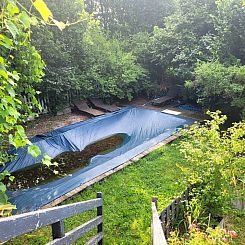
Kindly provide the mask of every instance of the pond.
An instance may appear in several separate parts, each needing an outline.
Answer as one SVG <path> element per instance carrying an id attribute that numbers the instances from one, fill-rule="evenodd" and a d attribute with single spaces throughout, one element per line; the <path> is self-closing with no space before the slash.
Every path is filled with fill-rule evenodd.
<path id="1" fill-rule="evenodd" d="M 79 152 L 66 152 L 59 155 L 52 160 L 52 162 L 57 162 L 59 166 L 46 167 L 48 166 L 38 164 L 30 168 L 19 171 L 12 174 L 15 178 L 13 182 L 8 181 L 7 185 L 9 190 L 15 190 L 24 188 L 28 188 L 44 184 L 57 179 L 73 173 L 89 164 L 91 158 L 97 155 L 101 155 L 106 154 L 113 151 L 122 145 L 125 138 L 125 134 L 117 134 L 89 145 L 83 150 Z"/>

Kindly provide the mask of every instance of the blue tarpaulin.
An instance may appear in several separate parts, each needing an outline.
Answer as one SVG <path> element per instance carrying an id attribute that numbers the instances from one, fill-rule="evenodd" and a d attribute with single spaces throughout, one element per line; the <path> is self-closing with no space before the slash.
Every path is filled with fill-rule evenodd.
<path id="1" fill-rule="evenodd" d="M 37 136 L 30 140 L 41 149 L 43 155 L 45 153 L 54 158 L 60 154 L 66 152 L 82 151 L 87 146 L 101 140 L 117 134 L 125 134 L 124 142 L 120 147 L 109 153 L 104 155 L 98 155 L 92 158 L 89 164 L 85 167 L 72 174 L 45 184 L 31 188 L 7 192 L 10 197 L 10 202 L 17 206 L 17 212 L 23 212 L 35 210 L 49 203 L 63 195 L 78 187 L 82 184 L 122 164 L 173 134 L 177 128 L 181 128 L 185 125 L 193 124 L 193 120 L 163 113 L 158 111 L 132 107 L 128 107 L 116 112 L 108 114 L 85 121 L 76 123 L 53 131 L 44 136 Z M 41 160 L 41 156 L 36 159 L 29 155 L 26 148 L 21 148 L 14 152 L 18 155 L 14 161 L 5 165 L 0 171 L 8 170 L 10 172 L 19 171 L 37 164 Z"/>

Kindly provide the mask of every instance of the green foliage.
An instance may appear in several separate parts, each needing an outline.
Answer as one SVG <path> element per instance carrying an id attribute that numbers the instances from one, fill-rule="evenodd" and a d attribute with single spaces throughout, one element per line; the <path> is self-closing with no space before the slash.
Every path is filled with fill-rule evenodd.
<path id="1" fill-rule="evenodd" d="M 30 26 L 36 21 L 35 17 L 29 17 L 26 12 L 17 6 L 16 1 L 11 1 L 5 0 L 3 4 L 0 15 L 1 19 L 0 28 L 1 32 L 0 39 L 0 48 L 1 52 L 0 61 L 0 121 L 0 138 L 1 142 L 0 151 L 0 164 L 5 164 L 9 159 L 5 149 L 11 145 L 17 148 L 30 143 L 26 136 L 23 128 L 20 124 L 33 114 L 33 108 L 39 108 L 39 105 L 35 97 L 36 92 L 33 88 L 33 84 L 40 82 L 44 72 L 42 70 L 44 65 L 39 54 L 34 47 L 30 45 L 29 39 L 30 31 Z M 6 189 L 2 183 L 5 177 L 9 175 L 7 171 L 1 173 L 0 182 L 2 187 L 0 190 L 0 204 L 7 204 L 7 197 L 5 194 Z M 24 95 L 30 98 L 30 104 L 26 103 L 25 104 Z"/>
<path id="2" fill-rule="evenodd" d="M 150 32 L 155 25 L 159 25 L 162 26 L 162 21 L 163 17 L 167 16 L 174 11 L 174 1 L 168 0 L 107 0 L 93 1 L 95 0 L 85 0 L 89 11 L 95 12 L 95 17 L 101 20 L 101 24 L 105 30 L 113 35 L 127 36 L 133 34 L 140 32 Z"/>
<path id="3" fill-rule="evenodd" d="M 194 71 L 194 77 L 195 77 L 193 81 L 189 81 L 185 84 L 190 88 L 193 88 L 197 94 L 198 102 L 199 103 L 206 108 L 213 110 L 217 109 L 221 109 L 230 112 L 235 109 L 236 113 L 240 113 L 244 118 L 245 114 L 245 66 L 227 66 L 223 65 L 218 62 L 211 62 L 207 63 L 203 62 L 198 64 Z"/>
<path id="4" fill-rule="evenodd" d="M 36 98 L 37 91 L 34 88 L 35 84 L 40 83 L 44 74 L 43 72 L 44 64 L 39 53 L 30 42 L 31 27 L 36 25 L 38 21 L 37 17 L 28 11 L 19 1 L 11 0 L 5 0 L 1 2 L 0 23 L 0 49 L 1 53 L 0 58 L 0 143 L 0 165 L 3 165 L 11 159 L 6 150 L 10 147 L 20 148 L 29 145 L 28 152 L 35 157 L 40 155 L 40 150 L 29 141 L 22 125 L 29 117 L 35 115 L 35 110 L 39 110 L 40 106 Z M 11 181 L 13 178 L 6 170 L 0 174 L 0 206 L 1 204 L 0 216 L 8 215 L 14 207 L 8 204 L 8 198 L 6 194 L 6 188 L 3 183 L 6 176 Z M 48 24 L 57 24 L 53 18 L 51 12 L 42 0 L 31 2 Z M 29 102 L 25 101 L 27 97 Z"/>
<path id="5" fill-rule="evenodd" d="M 185 235 L 185 237 L 178 237 L 178 233 L 177 235 L 176 232 L 172 233 L 170 238 L 168 240 L 169 244 L 172 245 L 180 245 L 184 244 L 189 245 L 216 245 L 233 244 L 233 238 L 231 234 L 225 229 L 220 229 L 222 228 L 217 227 L 214 229 L 210 227 L 204 231 L 202 231 L 198 228 L 193 229 L 189 231 L 190 232 Z"/>
<path id="6" fill-rule="evenodd" d="M 121 43 L 116 39 L 107 39 L 103 34 L 98 25 L 88 27 L 84 36 L 84 49 L 86 54 L 88 55 L 86 63 L 86 70 L 82 80 L 81 86 L 91 83 L 87 94 L 91 96 L 95 94 L 103 98 L 111 98 L 116 97 L 120 99 L 125 99 L 131 100 L 135 94 L 149 87 L 147 82 L 147 78 L 144 69 L 136 63 L 136 58 L 131 52 L 125 52 Z"/>
<path id="7" fill-rule="evenodd" d="M 241 189 L 241 179 L 243 179 L 245 174 L 245 159 L 243 155 L 245 148 L 245 122 L 236 123 L 225 131 L 220 130 L 220 126 L 226 121 L 226 116 L 220 115 L 220 112 L 208 113 L 211 116 L 212 120 L 208 120 L 201 124 L 195 124 L 188 129 L 183 131 L 184 138 L 180 144 L 180 148 L 186 159 L 189 164 L 189 168 L 181 168 L 186 175 L 187 186 L 192 185 L 195 205 L 201 207 L 195 221 L 197 222 L 211 214 L 211 219 L 220 217 L 230 208 L 230 199 L 240 193 L 244 196 L 244 190 Z"/>
<path id="8" fill-rule="evenodd" d="M 241 4 L 240 0 L 228 0 L 222 1 L 204 0 L 189 0 L 187 1 L 177 1 L 177 6 L 174 14 L 164 19 L 164 28 L 155 27 L 153 34 L 152 51 L 156 61 L 163 67 L 163 75 L 165 76 L 171 73 L 173 77 L 177 78 L 180 83 L 192 78 L 192 71 L 198 61 L 212 61 L 217 60 L 222 63 L 231 64 L 237 63 L 238 58 L 244 65 L 245 59 L 244 44 L 245 40 L 244 30 L 245 20 L 244 9 Z"/>
<path id="9" fill-rule="evenodd" d="M 48 94 L 52 106 L 52 110 L 55 111 L 66 104 L 68 96 L 74 97 L 79 95 L 84 98 L 98 96 L 111 100 L 114 98 L 125 99 L 132 99 L 133 96 L 143 90 L 147 91 L 149 87 L 145 71 L 137 62 L 136 58 L 130 51 L 126 51 L 124 47 L 124 43 L 115 38 L 108 38 L 103 30 L 100 26 L 100 22 L 94 19 L 94 17 L 86 12 L 83 1 L 72 2 L 67 0 L 61 0 L 58 6 L 52 1 L 47 1 L 48 6 L 54 9 L 54 14 L 57 18 L 69 21 L 73 21 L 78 17 L 74 17 L 74 12 L 77 12 L 84 16 L 84 21 L 75 25 L 69 26 L 61 32 L 55 28 L 50 28 L 47 26 L 40 26 L 34 29 L 32 42 L 40 50 L 46 65 L 45 75 L 43 85 L 36 88 L 44 94 Z"/>

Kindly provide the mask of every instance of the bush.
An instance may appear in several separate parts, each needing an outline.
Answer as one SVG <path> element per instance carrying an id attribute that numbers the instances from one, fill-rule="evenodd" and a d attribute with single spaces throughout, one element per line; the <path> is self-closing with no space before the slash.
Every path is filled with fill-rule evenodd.
<path id="1" fill-rule="evenodd" d="M 244 118 L 245 116 L 245 99 L 244 101 L 245 93 L 245 66 L 226 66 L 217 62 L 198 63 L 198 64 L 194 71 L 194 81 L 188 81 L 185 85 L 194 89 L 197 95 L 198 99 L 198 103 L 207 108 L 212 110 L 216 110 L 217 108 L 221 108 L 230 112 L 235 109 L 239 115 L 239 111 Z"/>
<path id="2" fill-rule="evenodd" d="M 212 119 L 213 120 L 208 120 L 201 124 L 196 123 L 189 128 L 183 131 L 184 138 L 182 140 L 180 144 L 180 149 L 190 166 L 182 169 L 186 176 L 186 182 L 187 186 L 193 186 L 192 193 L 194 199 L 190 201 L 190 207 L 197 212 L 192 212 L 189 215 L 195 216 L 195 222 L 203 222 L 210 214 L 214 221 L 218 218 L 224 215 L 226 211 L 230 208 L 231 199 L 239 193 L 241 196 L 244 195 L 244 190 L 242 190 L 242 180 L 245 176 L 245 159 L 244 155 L 245 149 L 245 122 L 235 123 L 225 131 L 220 130 L 221 125 L 226 121 L 227 117 L 222 115 L 218 112 L 208 112 Z"/>

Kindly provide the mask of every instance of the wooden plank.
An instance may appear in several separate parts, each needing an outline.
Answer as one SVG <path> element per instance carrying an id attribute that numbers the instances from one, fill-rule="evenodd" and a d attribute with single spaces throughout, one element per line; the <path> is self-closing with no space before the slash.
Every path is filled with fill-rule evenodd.
<path id="1" fill-rule="evenodd" d="M 108 171 L 101 175 L 83 184 L 71 191 L 62 196 L 47 204 L 42 207 L 43 208 L 49 208 L 55 206 L 59 204 L 65 200 L 73 196 L 87 188 L 96 183 L 113 174 L 117 172 L 136 161 L 147 155 L 153 151 L 175 140 L 180 136 L 177 135 L 172 135 L 161 142 L 151 147 L 147 150 L 140 154 L 134 157 L 128 161 L 113 169 Z M 138 156 L 141 155 L 141 157 Z"/>
<path id="2" fill-rule="evenodd" d="M 102 239 L 103 239 L 104 235 L 102 231 L 101 233 L 99 233 L 87 242 L 85 245 L 95 245 L 99 243 Z"/>
<path id="3" fill-rule="evenodd" d="M 166 209 L 166 235 L 168 238 L 170 231 L 170 223 L 171 209 L 171 205 L 169 205 Z"/>
<path id="4" fill-rule="evenodd" d="M 178 217 L 179 216 L 180 206 L 180 198 L 176 198 L 175 203 L 176 201 L 176 212 L 175 217 Z"/>
<path id="5" fill-rule="evenodd" d="M 152 244 L 155 245 L 167 245 L 166 239 L 162 228 L 161 224 L 156 207 L 155 202 L 152 202 Z"/>
<path id="6" fill-rule="evenodd" d="M 73 103 L 77 109 L 81 111 L 81 112 L 85 112 L 93 116 L 99 116 L 105 114 L 104 112 L 91 108 L 90 108 L 86 102 L 87 101 L 79 100 L 78 101 L 74 101 Z"/>
<path id="7" fill-rule="evenodd" d="M 76 228 L 71 231 L 67 232 L 64 237 L 57 239 L 54 240 L 46 244 L 47 245 L 65 245 L 70 244 L 75 241 L 81 238 L 82 236 L 96 227 L 102 222 L 102 216 L 99 216 L 95 218 Z"/>
<path id="8" fill-rule="evenodd" d="M 102 205 L 102 199 L 95 199 L 88 201 L 55 207 L 48 210 L 43 209 L 43 210 L 36 211 L 12 216 L 6 218 L 0 219 L 0 243 L 4 242 L 21 235 L 38 229 L 45 226 L 52 224 L 64 219 L 92 209 L 92 208 L 96 208 Z"/>
<path id="9" fill-rule="evenodd" d="M 92 98 L 88 100 L 93 104 L 93 106 L 99 109 L 102 109 L 109 112 L 113 112 L 119 110 L 120 108 L 115 105 L 110 105 L 106 104 L 100 99 L 95 99 Z"/>

